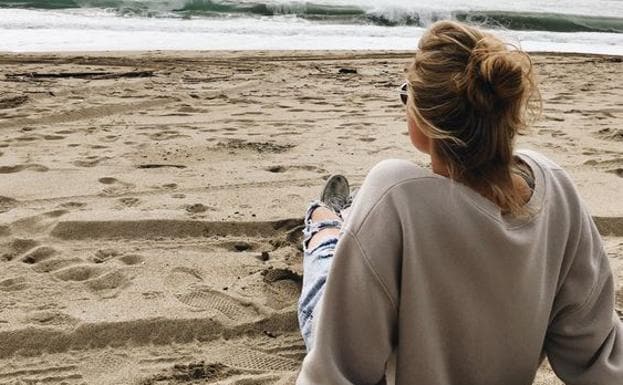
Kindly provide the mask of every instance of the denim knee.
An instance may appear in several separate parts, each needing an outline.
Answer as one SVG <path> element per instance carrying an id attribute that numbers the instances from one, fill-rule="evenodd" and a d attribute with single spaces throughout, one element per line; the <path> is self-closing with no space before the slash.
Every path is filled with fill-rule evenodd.
<path id="1" fill-rule="evenodd" d="M 298 304 L 298 320 L 302 335 L 308 350 L 311 348 L 312 340 L 312 323 L 314 310 L 321 298 L 332 260 L 339 237 L 334 235 L 327 236 L 320 242 L 311 249 L 308 248 L 309 242 L 314 235 L 323 229 L 332 228 L 341 229 L 342 222 L 340 219 L 326 220 L 315 222 L 311 222 L 311 213 L 318 207 L 323 206 L 321 202 L 315 201 L 310 204 L 305 216 L 305 223 L 303 245 L 304 252 L 303 263 L 303 285 L 301 295 Z"/>

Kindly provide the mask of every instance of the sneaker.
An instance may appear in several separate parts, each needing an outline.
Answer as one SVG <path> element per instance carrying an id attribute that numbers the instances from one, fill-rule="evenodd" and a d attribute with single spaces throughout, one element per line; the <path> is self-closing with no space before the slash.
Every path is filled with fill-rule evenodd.
<path id="1" fill-rule="evenodd" d="M 341 210 L 339 214 L 345 222 L 350 214 L 351 208 L 353 201 L 359 190 L 359 188 L 353 188 L 350 194 L 349 199 L 347 203 Z"/>
<path id="2" fill-rule="evenodd" d="M 339 175 L 332 175 L 326 182 L 320 197 L 320 200 L 330 208 L 337 213 L 351 205 L 350 187 L 346 177 Z"/>

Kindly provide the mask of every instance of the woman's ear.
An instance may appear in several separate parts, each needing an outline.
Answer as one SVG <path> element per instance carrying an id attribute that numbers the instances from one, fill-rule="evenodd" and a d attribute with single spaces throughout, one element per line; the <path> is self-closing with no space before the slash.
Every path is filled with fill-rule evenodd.
<path id="1" fill-rule="evenodd" d="M 413 117 L 408 114 L 407 115 L 408 131 L 411 142 L 415 148 L 424 153 L 430 154 L 431 148 L 431 139 L 423 133 L 419 126 Z"/>

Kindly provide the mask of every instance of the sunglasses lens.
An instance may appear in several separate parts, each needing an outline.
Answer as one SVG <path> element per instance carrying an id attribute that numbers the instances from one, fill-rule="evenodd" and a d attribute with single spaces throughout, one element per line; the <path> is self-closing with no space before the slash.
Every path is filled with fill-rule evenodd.
<path id="1" fill-rule="evenodd" d="M 403 104 L 405 105 L 407 104 L 408 96 L 408 83 L 404 82 L 406 83 L 403 83 L 400 89 L 400 98 Z"/>
<path id="2" fill-rule="evenodd" d="M 409 95 L 405 94 L 401 93 L 400 96 L 400 98 L 403 104 L 405 105 L 407 104 L 408 96 Z"/>

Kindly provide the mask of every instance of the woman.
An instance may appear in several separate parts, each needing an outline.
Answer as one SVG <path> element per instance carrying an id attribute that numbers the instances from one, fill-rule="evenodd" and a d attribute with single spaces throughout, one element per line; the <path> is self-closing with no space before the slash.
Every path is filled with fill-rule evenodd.
<path id="1" fill-rule="evenodd" d="M 349 204 L 349 186 L 343 177 L 330 178 L 321 201 L 313 203 L 306 216 L 303 293 L 300 300 L 299 319 L 308 351 L 296 384 L 496 384 L 531 384 L 546 354 L 557 375 L 568 384 L 623 385 L 623 325 L 614 312 L 614 281 L 598 231 L 567 174 L 546 157 L 531 151 L 513 151 L 514 136 L 525 126 L 527 117 L 539 100 L 528 55 L 509 49 L 497 38 L 460 23 L 444 21 L 434 24 L 420 40 L 418 53 L 409 69 L 404 93 L 410 140 L 417 149 L 431 155 L 431 171 L 402 160 L 385 160 L 372 169 L 358 193 L 346 220 L 341 213 Z"/>

